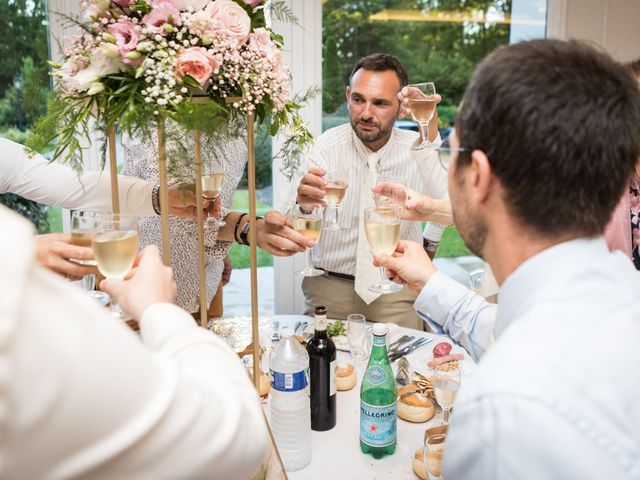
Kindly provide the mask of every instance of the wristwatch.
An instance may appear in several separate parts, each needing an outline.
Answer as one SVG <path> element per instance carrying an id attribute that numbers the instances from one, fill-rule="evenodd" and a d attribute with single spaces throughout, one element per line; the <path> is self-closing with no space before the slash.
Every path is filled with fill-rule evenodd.
<path id="1" fill-rule="evenodd" d="M 250 245 L 249 241 L 248 236 L 250 228 L 250 221 L 247 221 L 242 227 L 242 228 L 239 234 L 240 242 L 243 245 Z M 263 219 L 263 217 L 257 216 L 256 219 L 256 224 L 258 220 Z"/>

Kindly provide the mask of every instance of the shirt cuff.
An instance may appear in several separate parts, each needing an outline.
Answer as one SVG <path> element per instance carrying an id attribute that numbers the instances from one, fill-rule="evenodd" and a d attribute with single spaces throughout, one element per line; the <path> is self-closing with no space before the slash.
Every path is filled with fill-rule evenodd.
<path id="1" fill-rule="evenodd" d="M 436 271 L 424 287 L 414 302 L 414 307 L 420 316 L 435 330 L 441 331 L 453 308 L 460 303 L 465 296 L 469 294 L 469 289 L 441 272 Z"/>

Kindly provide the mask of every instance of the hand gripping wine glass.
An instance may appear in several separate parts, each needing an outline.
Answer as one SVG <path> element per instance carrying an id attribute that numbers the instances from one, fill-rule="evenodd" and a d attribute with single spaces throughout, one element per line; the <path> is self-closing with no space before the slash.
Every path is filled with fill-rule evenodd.
<path id="1" fill-rule="evenodd" d="M 372 207 L 367 207 L 364 212 L 364 224 L 366 237 L 373 253 L 380 254 L 392 255 L 396 248 L 400 235 L 400 207 L 386 207 L 382 208 Z M 380 267 L 380 281 L 368 287 L 370 291 L 384 294 L 397 292 L 403 288 L 401 285 L 391 282 L 386 276 L 384 267 Z"/>
<path id="2" fill-rule="evenodd" d="M 441 480 L 442 463 L 446 440 L 446 435 L 442 434 L 433 434 L 429 435 L 428 430 L 425 434 L 423 452 L 423 461 L 426 471 L 430 480 Z"/>
<path id="3" fill-rule="evenodd" d="M 343 229 L 338 222 L 338 207 L 342 201 L 348 188 L 350 169 L 334 169 L 327 172 L 325 178 L 328 183 L 325 188 L 325 200 L 329 207 L 327 214 L 327 221 L 324 226 L 324 230 L 335 231 L 339 231 Z"/>
<path id="4" fill-rule="evenodd" d="M 388 177 L 377 177 L 374 189 L 374 194 L 373 194 L 375 206 L 379 208 L 394 207 L 400 208 L 401 214 L 408 197 L 406 189 L 403 184 L 399 179 Z"/>
<path id="5" fill-rule="evenodd" d="M 138 226 L 138 217 L 129 215 L 115 214 L 106 214 L 96 222 L 96 232 L 92 240 L 92 245 L 99 271 L 105 278 L 110 279 L 122 280 L 132 267 L 138 250 L 139 235 Z M 112 314 L 121 319 L 125 319 L 124 313 L 115 300 L 111 300 Z"/>
<path id="6" fill-rule="evenodd" d="M 413 93 L 408 99 L 408 107 L 414 121 L 418 122 L 422 146 L 433 146 L 428 140 L 428 129 L 429 123 L 433 117 L 436 109 L 436 102 L 435 98 L 436 92 L 435 86 L 433 82 L 421 82 L 423 83 L 411 84 L 407 86 L 418 91 Z"/>
<path id="7" fill-rule="evenodd" d="M 292 219 L 293 229 L 309 238 L 317 241 L 319 239 L 323 225 L 323 207 L 312 204 L 295 204 L 292 209 Z M 302 276 L 319 276 L 324 274 L 323 270 L 315 268 L 312 263 L 312 253 L 309 247 L 305 252 L 305 269 L 295 273 Z"/>
<path id="8" fill-rule="evenodd" d="M 447 425 L 450 411 L 454 404 L 461 381 L 461 375 L 460 368 L 454 365 L 450 362 L 435 366 L 433 379 L 434 383 L 434 391 L 435 397 L 443 412 L 443 424 Z"/>
<path id="9" fill-rule="evenodd" d="M 210 161 L 209 161 L 207 166 L 208 173 L 202 175 L 201 179 L 202 189 L 202 195 L 203 199 L 212 202 L 216 200 L 221 194 L 224 182 L 224 164 L 222 160 L 215 159 Z M 226 226 L 226 222 L 223 220 L 208 216 L 205 222 L 205 228 L 211 228 L 214 224 L 220 227 Z"/>

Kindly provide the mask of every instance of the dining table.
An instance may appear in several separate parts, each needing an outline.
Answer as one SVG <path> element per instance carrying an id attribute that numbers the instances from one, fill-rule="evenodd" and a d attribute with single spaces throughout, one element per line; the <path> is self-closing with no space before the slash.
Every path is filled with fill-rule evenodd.
<path id="1" fill-rule="evenodd" d="M 412 459 L 416 450 L 423 447 L 424 432 L 428 428 L 442 424 L 442 412 L 435 402 L 436 412 L 433 418 L 423 423 L 412 423 L 398 418 L 397 429 L 397 445 L 395 453 L 377 460 L 360 451 L 359 441 L 360 401 L 360 374 L 356 386 L 349 391 L 337 391 L 337 422 L 334 428 L 325 432 L 312 431 L 311 462 L 303 469 L 293 472 L 286 472 L 290 480 L 360 479 L 392 480 L 409 479 L 414 480 L 419 479 L 412 470 Z M 417 372 L 430 377 L 432 372 L 427 366 L 427 362 L 433 358 L 432 349 L 439 341 L 446 341 L 454 346 L 451 353 L 463 353 L 465 358 L 461 361 L 462 385 L 467 377 L 473 374 L 475 363 L 464 349 L 445 337 L 439 337 L 430 333 L 398 326 L 394 324 L 388 324 L 390 343 L 406 334 L 414 336 L 417 340 L 420 336 L 434 339 L 406 356 L 410 365 L 410 372 Z M 299 315 L 275 315 L 277 328 L 300 326 L 307 322 L 307 332 L 313 331 L 313 317 Z M 337 363 L 353 363 L 350 353 L 343 348 L 337 350 Z M 391 364 L 395 375 L 397 371 L 398 360 Z M 455 419 L 455 406 L 451 416 Z M 268 400 L 265 407 L 268 416 Z"/>

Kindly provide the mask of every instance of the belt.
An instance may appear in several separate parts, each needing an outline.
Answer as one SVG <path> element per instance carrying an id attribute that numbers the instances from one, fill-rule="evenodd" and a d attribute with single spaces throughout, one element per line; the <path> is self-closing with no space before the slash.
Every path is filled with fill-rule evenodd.
<path id="1" fill-rule="evenodd" d="M 344 280 L 354 281 L 355 277 L 352 275 L 335 272 L 326 271 L 326 272 L 329 276 L 333 276 Z"/>

